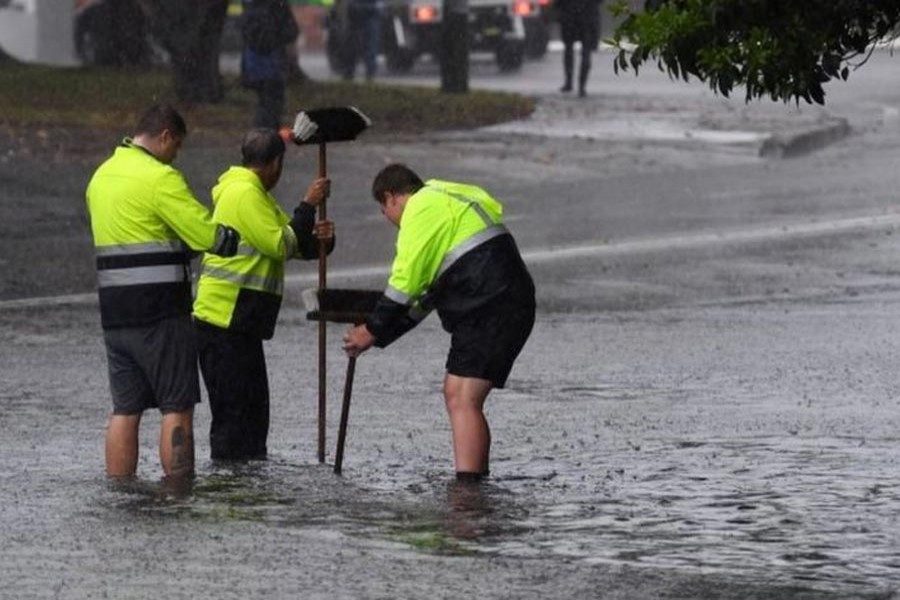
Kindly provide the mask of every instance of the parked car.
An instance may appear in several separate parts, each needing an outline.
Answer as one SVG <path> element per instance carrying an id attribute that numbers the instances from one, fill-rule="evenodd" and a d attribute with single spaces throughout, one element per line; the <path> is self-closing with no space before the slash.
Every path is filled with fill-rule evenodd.
<path id="1" fill-rule="evenodd" d="M 136 2 L 123 2 L 119 0 L 76 0 L 75 24 L 74 31 L 76 52 L 83 64 L 96 65 L 128 65 L 155 64 L 166 61 L 165 52 L 155 43 L 150 35 L 144 16 Z"/>
<path id="2" fill-rule="evenodd" d="M 442 7 L 441 0 L 387 0 L 383 12 L 381 34 L 381 50 L 388 70 L 401 73 L 408 72 L 422 55 L 430 54 L 439 60 Z M 526 22 L 538 20 L 537 0 L 468 0 L 470 51 L 493 53 L 500 71 L 512 71 L 521 68 L 526 50 Z M 343 56 L 343 24 L 340 18 L 340 6 L 336 5 L 329 16 L 327 27 L 327 53 L 331 69 L 340 73 Z"/>

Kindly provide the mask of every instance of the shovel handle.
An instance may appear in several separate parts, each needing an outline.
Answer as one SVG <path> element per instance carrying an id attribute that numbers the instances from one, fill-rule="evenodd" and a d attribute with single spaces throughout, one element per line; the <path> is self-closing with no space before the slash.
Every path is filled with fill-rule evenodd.
<path id="1" fill-rule="evenodd" d="M 326 289 L 327 285 L 326 277 L 327 265 L 327 240 L 319 239 L 319 289 Z M 325 143 L 318 144 L 318 177 L 323 178 L 327 177 L 327 164 L 326 147 Z M 318 207 L 318 221 L 321 222 L 327 220 L 327 198 L 322 200 Z"/>
<path id="2" fill-rule="evenodd" d="M 349 357 L 345 381 L 344 391 L 335 459 L 334 470 L 335 474 L 341 475 L 344 450 L 352 391 L 353 380 L 355 371 L 356 357 Z"/>
<path id="3" fill-rule="evenodd" d="M 326 423 L 326 345 L 327 333 L 326 320 L 319 320 L 318 337 L 318 463 L 325 463 Z M 327 240 L 319 239 L 319 248 L 318 265 L 319 289 L 324 290 L 327 286 Z M 326 143 L 320 143 L 318 147 L 318 174 L 320 178 L 327 177 Z M 318 221 L 324 221 L 327 217 L 327 198 L 320 203 L 318 210 Z"/>

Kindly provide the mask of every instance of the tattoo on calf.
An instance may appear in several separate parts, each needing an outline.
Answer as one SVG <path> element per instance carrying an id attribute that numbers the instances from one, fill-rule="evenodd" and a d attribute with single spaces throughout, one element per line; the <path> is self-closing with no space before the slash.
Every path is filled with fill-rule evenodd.
<path id="1" fill-rule="evenodd" d="M 193 449 L 189 433 L 183 427 L 179 426 L 174 428 L 171 435 L 173 458 L 173 468 L 176 470 L 191 466 L 193 459 Z"/>

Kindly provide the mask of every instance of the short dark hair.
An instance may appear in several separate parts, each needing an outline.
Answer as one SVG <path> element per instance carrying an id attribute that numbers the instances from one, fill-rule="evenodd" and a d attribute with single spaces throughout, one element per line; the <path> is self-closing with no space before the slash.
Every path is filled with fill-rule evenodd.
<path id="1" fill-rule="evenodd" d="M 247 132 L 241 145 L 242 165 L 246 167 L 261 167 L 271 162 L 284 154 L 286 149 L 284 141 L 276 130 L 268 128 L 257 128 Z"/>
<path id="2" fill-rule="evenodd" d="M 385 202 L 384 194 L 388 192 L 396 194 L 413 194 L 419 191 L 424 185 L 422 179 L 412 170 L 404 164 L 394 163 L 383 168 L 376 176 L 372 185 L 372 193 L 375 200 L 381 204 Z"/>
<path id="3" fill-rule="evenodd" d="M 169 130 L 173 134 L 182 138 L 187 135 L 187 129 L 185 121 L 178 111 L 172 106 L 168 104 L 158 104 L 150 107 L 139 120 L 136 128 L 135 135 L 143 135 L 158 136 L 165 130 Z"/>

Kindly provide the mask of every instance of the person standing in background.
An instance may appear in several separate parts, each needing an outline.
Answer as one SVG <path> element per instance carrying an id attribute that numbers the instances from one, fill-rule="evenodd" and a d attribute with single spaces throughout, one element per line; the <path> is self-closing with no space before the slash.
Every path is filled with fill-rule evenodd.
<path id="1" fill-rule="evenodd" d="M 348 2 L 346 30 L 347 58 L 344 64 L 343 78 L 348 81 L 354 78 L 357 63 L 363 62 L 366 81 L 372 81 L 377 71 L 377 59 L 380 43 L 380 34 L 382 10 L 382 0 L 342 0 Z"/>
<path id="2" fill-rule="evenodd" d="M 285 94 L 286 76 L 288 72 L 286 45 L 296 42 L 299 35 L 299 29 L 286 0 L 242 0 L 241 31 L 243 46 L 241 58 L 241 82 L 243 86 L 255 91 L 258 99 L 254 122 L 256 127 L 280 130 Z"/>
<path id="3" fill-rule="evenodd" d="M 586 86 L 591 67 L 591 54 L 598 48 L 600 27 L 600 12 L 599 8 L 602 0 L 556 0 L 556 4 L 564 47 L 563 55 L 564 83 L 560 90 L 562 92 L 571 92 L 573 88 L 574 64 L 574 46 L 576 42 L 580 42 L 580 57 L 578 87 L 579 98 L 587 95 Z"/>

